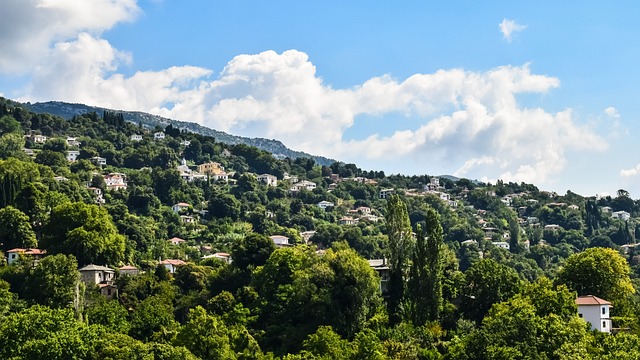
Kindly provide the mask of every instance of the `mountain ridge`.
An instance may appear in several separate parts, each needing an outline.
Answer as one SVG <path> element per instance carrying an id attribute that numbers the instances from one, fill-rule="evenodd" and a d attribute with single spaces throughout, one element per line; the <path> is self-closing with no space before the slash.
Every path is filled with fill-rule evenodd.
<path id="1" fill-rule="evenodd" d="M 72 103 L 57 101 L 47 101 L 49 102 L 26 103 L 20 103 L 34 113 L 47 113 L 69 119 L 75 116 L 93 112 L 101 113 L 105 111 L 121 113 L 126 121 L 139 123 L 148 128 L 154 128 L 158 126 L 166 127 L 170 124 L 174 127 L 203 135 L 214 137 L 216 140 L 226 144 L 245 144 L 250 146 L 254 146 L 262 150 L 268 151 L 278 157 L 284 157 L 297 158 L 301 157 L 314 159 L 319 164 L 328 166 L 337 161 L 336 160 L 321 156 L 309 154 L 304 152 L 290 149 L 279 140 L 262 138 L 251 138 L 234 135 L 207 127 L 196 123 L 167 118 L 139 111 L 134 111 L 118 110 L 76 103 Z"/>

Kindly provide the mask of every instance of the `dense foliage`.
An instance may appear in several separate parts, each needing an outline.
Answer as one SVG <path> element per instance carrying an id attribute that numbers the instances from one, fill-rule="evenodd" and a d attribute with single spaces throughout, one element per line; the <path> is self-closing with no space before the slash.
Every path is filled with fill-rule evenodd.
<path id="1" fill-rule="evenodd" d="M 269 153 L 244 144 L 230 145 L 170 125 L 153 128 L 125 121 L 121 114 L 92 112 L 67 120 L 47 114 L 36 114 L 11 101 L 0 99 L 0 248 L 6 256 L 20 247 L 20 257 L 0 265 L 0 358 L 5 359 L 461 359 L 631 359 L 640 358 L 640 298 L 637 294 L 640 257 L 634 247 L 640 235 L 640 204 L 621 189 L 615 197 L 586 198 L 569 191 L 563 195 L 542 191 L 530 184 L 502 183 L 488 184 L 446 177 L 388 175 L 339 162 L 323 166 L 306 157 L 278 159 Z M 594 295 L 612 302 L 615 334 L 596 333 L 578 315 L 575 300 L 577 295 Z M 90 264 L 115 268 L 115 282 L 93 286 L 77 270 Z M 213 162 L 217 172 L 198 177 L 198 165 Z M 46 250 L 46 256 L 37 259 L 32 249 Z M 140 273 L 129 274 L 132 265 Z"/>

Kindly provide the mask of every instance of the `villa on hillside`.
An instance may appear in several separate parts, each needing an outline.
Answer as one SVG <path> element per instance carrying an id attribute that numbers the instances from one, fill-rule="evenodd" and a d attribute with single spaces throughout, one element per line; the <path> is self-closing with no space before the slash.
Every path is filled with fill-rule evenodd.
<path id="1" fill-rule="evenodd" d="M 610 302 L 592 295 L 579 296 L 575 301 L 578 308 L 578 316 L 586 321 L 591 325 L 591 329 L 602 332 L 609 333 L 611 332 L 612 325 L 610 317 L 610 307 L 612 307 Z"/>

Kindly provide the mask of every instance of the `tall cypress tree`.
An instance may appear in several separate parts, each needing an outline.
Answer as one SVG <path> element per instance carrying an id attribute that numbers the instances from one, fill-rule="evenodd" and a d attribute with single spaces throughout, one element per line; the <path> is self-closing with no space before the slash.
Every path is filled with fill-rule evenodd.
<path id="1" fill-rule="evenodd" d="M 417 326 L 423 325 L 428 321 L 437 321 L 440 315 L 443 301 L 442 296 L 442 287 L 443 265 L 442 261 L 443 241 L 443 231 L 439 221 L 439 217 L 436 211 L 430 207 L 427 213 L 425 231 L 419 226 L 417 230 L 417 236 L 415 248 L 413 252 L 408 291 L 408 301 L 413 324 Z"/>
<path id="2" fill-rule="evenodd" d="M 389 241 L 389 255 L 390 267 L 389 294 L 387 303 L 389 315 L 389 320 L 391 324 L 398 324 L 402 319 L 403 310 L 402 306 L 405 290 L 404 273 L 408 260 L 411 254 L 412 242 L 412 232 L 406 204 L 398 195 L 394 194 L 389 199 L 387 205 L 386 221 L 387 225 L 387 233 Z"/>

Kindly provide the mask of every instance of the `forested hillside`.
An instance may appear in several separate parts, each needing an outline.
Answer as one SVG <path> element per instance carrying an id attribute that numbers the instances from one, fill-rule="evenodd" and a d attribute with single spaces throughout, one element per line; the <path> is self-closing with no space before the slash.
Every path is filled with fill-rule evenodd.
<path id="1" fill-rule="evenodd" d="M 127 120 L 122 113 L 108 111 L 78 114 L 68 119 L 45 113 L 36 113 L 0 97 L 0 252 L 0 338 L 0 359 L 558 359 L 640 359 L 640 299 L 638 295 L 640 256 L 634 245 L 640 236 L 640 204 L 622 189 L 614 197 L 586 198 L 574 193 L 559 194 L 539 190 L 535 185 L 508 183 L 485 184 L 463 179 L 394 175 L 342 163 L 322 165 L 307 157 L 281 159 L 247 144 L 225 144 L 217 138 L 179 129 L 172 124 L 152 129 Z M 602 319 L 607 331 L 592 330 L 576 304 L 576 296 L 593 295 L 614 307 Z"/>

